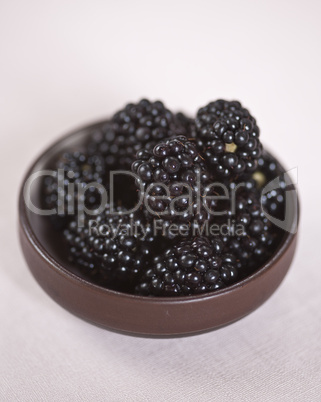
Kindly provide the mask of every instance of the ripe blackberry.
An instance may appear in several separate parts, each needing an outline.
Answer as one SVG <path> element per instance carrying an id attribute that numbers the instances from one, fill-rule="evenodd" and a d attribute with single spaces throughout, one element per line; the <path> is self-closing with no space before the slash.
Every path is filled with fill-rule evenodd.
<path id="1" fill-rule="evenodd" d="M 225 224 L 228 228 L 227 233 L 223 238 L 225 245 L 225 251 L 230 253 L 237 257 L 242 263 L 250 269 L 258 268 L 264 262 L 273 254 L 278 243 L 278 233 L 276 229 L 268 219 L 263 212 L 260 200 L 260 191 L 250 182 L 248 186 L 242 187 L 236 190 L 235 203 L 235 211 L 232 207 L 227 209 L 228 213 L 220 222 L 221 225 Z"/>
<path id="2" fill-rule="evenodd" d="M 132 165 L 132 171 L 138 175 L 138 182 L 144 193 L 144 212 L 148 219 L 157 219 L 163 222 L 164 228 L 174 223 L 185 227 L 195 220 L 201 223 L 210 218 L 209 214 L 202 205 L 198 210 L 199 201 L 197 198 L 197 192 L 202 192 L 203 186 L 207 185 L 209 180 L 209 175 L 204 162 L 198 151 L 195 144 L 182 135 L 157 144 L 152 151 L 145 149 L 141 150 L 136 154 L 137 159 Z M 171 238 L 171 234 L 167 232 L 165 235 Z"/>
<path id="3" fill-rule="evenodd" d="M 225 177 L 234 177 L 247 172 L 252 172 L 256 169 L 257 161 L 261 154 L 262 150 L 262 146 L 259 140 L 259 129 L 253 116 L 237 101 L 233 101 L 217 100 L 198 110 L 195 122 L 198 145 L 203 151 L 208 163 L 214 167 L 215 174 Z"/>
<path id="4" fill-rule="evenodd" d="M 273 180 L 277 178 L 279 179 L 279 187 L 271 190 L 263 194 L 261 199 L 264 210 L 274 217 L 283 220 L 285 216 L 285 191 L 287 187 L 284 177 L 284 172 L 282 168 L 276 159 L 266 152 L 264 152 L 258 161 L 258 166 L 257 171 L 253 174 L 261 178 L 262 183 L 261 187 L 264 187 Z"/>
<path id="5" fill-rule="evenodd" d="M 283 220 L 285 216 L 285 195 L 284 190 L 286 185 L 284 181 L 282 182 L 281 183 L 282 187 L 278 189 L 272 190 L 262 196 L 262 204 L 264 208 L 270 215 L 279 219 L 279 220 Z"/>
<path id="6" fill-rule="evenodd" d="M 275 217 L 283 221 L 285 213 L 285 190 L 288 188 L 284 176 L 284 170 L 276 159 L 267 152 L 263 151 L 262 155 L 258 160 L 258 168 L 251 174 L 244 174 L 240 176 L 235 180 L 230 180 L 227 184 L 232 188 L 234 188 L 241 183 L 245 186 L 247 190 L 256 190 L 260 193 L 257 195 L 260 199 L 264 210 L 274 217 Z M 277 178 L 279 183 L 275 183 L 278 187 L 267 192 L 265 192 L 265 187 L 269 185 L 269 183 Z M 263 190 L 264 194 L 261 194 Z"/>
<path id="7" fill-rule="evenodd" d="M 233 283 L 236 279 L 241 266 L 234 256 L 223 252 L 223 244 L 218 237 L 211 241 L 205 237 L 198 237 L 193 240 L 181 240 L 172 247 L 167 250 L 164 254 L 154 258 L 153 266 L 147 270 L 136 287 L 136 293 L 148 296 L 183 296 L 209 292 L 223 288 L 227 285 Z"/>
<path id="8" fill-rule="evenodd" d="M 85 274 L 89 276 L 100 284 L 116 290 L 132 292 L 138 279 L 144 270 L 146 270 L 151 261 L 153 253 L 153 243 L 154 239 L 151 228 L 145 225 L 139 216 L 132 214 L 115 215 L 110 213 L 109 207 L 104 212 L 96 216 L 86 218 L 84 227 L 79 227 L 76 220 L 73 220 L 63 234 L 70 253 L 70 261 L 79 266 Z M 119 206 L 116 212 L 119 214 L 125 211 Z M 144 227 L 145 233 L 141 230 L 141 223 Z"/>
<path id="9" fill-rule="evenodd" d="M 79 193 L 79 188 L 85 186 L 90 183 L 96 183 L 100 185 L 104 185 L 106 172 L 103 158 L 95 155 L 90 156 L 83 152 L 76 151 L 72 152 L 66 152 L 57 159 L 52 168 L 56 176 L 45 176 L 42 187 L 44 208 L 49 209 L 57 209 L 58 214 L 60 208 L 63 208 L 61 215 L 65 217 L 76 213 L 78 207 L 81 208 L 84 204 L 87 208 L 94 209 L 100 205 L 101 199 L 102 188 L 97 188 L 91 185 L 84 193 Z M 53 215 L 54 221 L 60 222 L 58 215 Z"/>
<path id="10" fill-rule="evenodd" d="M 155 144 L 160 141 L 171 136 L 185 134 L 188 129 L 188 119 L 181 113 L 175 115 L 169 110 L 160 101 L 150 102 L 146 98 L 135 104 L 129 104 L 115 114 L 110 121 L 102 125 L 101 129 L 97 129 L 92 135 L 92 139 L 88 145 L 91 153 L 102 154 L 105 158 L 108 166 L 114 168 L 130 169 L 130 167 L 137 151 L 144 147 L 152 149 Z"/>

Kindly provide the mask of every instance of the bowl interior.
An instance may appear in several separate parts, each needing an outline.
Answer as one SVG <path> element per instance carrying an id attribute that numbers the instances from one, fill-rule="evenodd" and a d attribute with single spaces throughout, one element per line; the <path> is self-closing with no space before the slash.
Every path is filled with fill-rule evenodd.
<path id="1" fill-rule="evenodd" d="M 50 216 L 46 216 L 35 213 L 29 209 L 25 208 L 27 218 L 30 225 L 31 229 L 39 243 L 50 256 L 69 271 L 84 279 L 86 279 L 82 272 L 77 266 L 69 262 L 68 257 L 68 250 L 62 236 L 60 236 L 58 231 L 53 228 Z M 88 138 L 88 134 L 101 124 L 96 124 L 88 128 L 82 129 L 64 137 L 49 148 L 40 156 L 30 171 L 28 177 L 33 173 L 45 170 L 55 170 L 54 163 L 58 155 L 67 150 L 82 150 Z M 32 204 L 41 209 L 42 208 L 41 191 L 43 176 L 42 176 L 33 181 L 30 191 L 30 197 Z"/>

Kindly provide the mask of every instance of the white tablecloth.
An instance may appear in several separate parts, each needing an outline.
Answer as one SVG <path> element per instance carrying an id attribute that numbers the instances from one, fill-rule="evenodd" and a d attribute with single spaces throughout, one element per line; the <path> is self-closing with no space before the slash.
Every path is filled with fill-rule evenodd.
<path id="1" fill-rule="evenodd" d="M 287 1 L 201 1 L 197 2 L 164 0 L 158 3 L 143 1 L 104 2 L 100 1 L 21 1 L 13 0 L 0 3 L 0 130 L 1 142 L 0 323 L 0 401 L 104 401 L 176 401 L 180 400 L 201 401 L 321 401 L 321 326 L 320 211 L 320 81 L 321 61 L 320 50 L 321 28 L 319 20 L 321 7 L 318 1 L 291 2 Z M 248 317 L 224 329 L 198 336 L 179 339 L 144 339 L 115 334 L 92 326 L 66 312 L 46 295 L 31 276 L 20 251 L 17 234 L 17 194 L 23 173 L 36 155 L 59 135 L 76 126 L 107 116 L 128 101 L 136 101 L 143 96 L 163 99 L 169 107 L 195 113 L 198 107 L 220 97 L 240 99 L 258 119 L 264 143 L 277 154 L 289 168 L 298 167 L 302 212 L 299 249 L 292 267 L 283 284 L 268 302 Z"/>

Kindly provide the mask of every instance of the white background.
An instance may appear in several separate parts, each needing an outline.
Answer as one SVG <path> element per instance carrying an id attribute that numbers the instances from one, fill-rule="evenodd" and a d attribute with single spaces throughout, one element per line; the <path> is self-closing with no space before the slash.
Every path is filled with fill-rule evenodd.
<path id="1" fill-rule="evenodd" d="M 134 401 L 216 400 L 221 401 L 316 401 L 321 399 L 321 319 L 320 198 L 321 48 L 320 2 L 316 1 L 161 1 L 34 1 L 1 0 L 0 5 L 0 121 L 1 149 L 0 318 L 0 400 L 9 401 L 87 401 L 91 400 Z M 35 157 L 58 136 L 75 127 L 109 115 L 129 101 L 136 101 L 143 96 L 163 100 L 171 109 L 182 109 L 192 114 L 201 106 L 219 97 L 241 100 L 257 118 L 265 145 L 272 150 L 288 168 L 298 167 L 302 214 L 299 249 L 293 265 L 284 283 L 267 303 L 245 319 L 221 330 L 196 337 L 167 340 L 142 339 L 111 333 L 90 325 L 71 315 L 53 302 L 42 290 L 31 276 L 21 254 L 17 238 L 17 197 L 19 185 L 25 170 Z"/>

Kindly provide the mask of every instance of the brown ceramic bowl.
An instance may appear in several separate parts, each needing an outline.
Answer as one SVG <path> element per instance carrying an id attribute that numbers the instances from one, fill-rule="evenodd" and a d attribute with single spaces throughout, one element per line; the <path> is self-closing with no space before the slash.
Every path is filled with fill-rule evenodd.
<path id="1" fill-rule="evenodd" d="M 171 336 L 190 335 L 218 328 L 234 322 L 252 312 L 268 299 L 278 287 L 287 273 L 293 258 L 297 242 L 297 234 L 285 233 L 279 248 L 267 263 L 252 275 L 233 285 L 217 292 L 202 295 L 172 298 L 151 298 L 127 294 L 107 289 L 94 284 L 83 278 L 68 265 L 66 256 L 60 252 L 63 248 L 60 236 L 50 229 L 47 218 L 39 216 L 28 209 L 24 201 L 23 190 L 25 182 L 32 173 L 49 166 L 51 160 L 58 151 L 82 144 L 87 135 L 103 123 L 97 123 L 72 132 L 55 143 L 38 158 L 26 174 L 19 197 L 20 239 L 23 252 L 30 270 L 43 289 L 59 304 L 77 316 L 101 327 L 130 334 L 148 336 Z M 39 205 L 39 180 L 32 186 L 32 197 L 34 204 Z M 292 204 L 297 203 L 293 196 Z"/>

